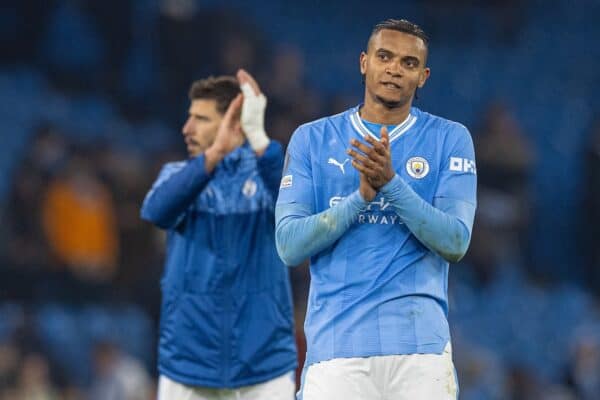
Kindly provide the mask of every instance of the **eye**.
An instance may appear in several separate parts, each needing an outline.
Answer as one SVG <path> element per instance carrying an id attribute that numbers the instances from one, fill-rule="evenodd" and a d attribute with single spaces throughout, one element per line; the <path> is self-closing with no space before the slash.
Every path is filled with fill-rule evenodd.
<path id="1" fill-rule="evenodd" d="M 386 61 L 390 59 L 388 58 L 390 58 L 388 54 L 384 53 L 380 53 L 379 52 L 378 57 L 381 61 Z"/>
<path id="2" fill-rule="evenodd" d="M 405 65 L 409 68 L 416 68 L 418 65 L 419 64 L 417 60 L 411 59 L 409 59 L 405 61 Z"/>

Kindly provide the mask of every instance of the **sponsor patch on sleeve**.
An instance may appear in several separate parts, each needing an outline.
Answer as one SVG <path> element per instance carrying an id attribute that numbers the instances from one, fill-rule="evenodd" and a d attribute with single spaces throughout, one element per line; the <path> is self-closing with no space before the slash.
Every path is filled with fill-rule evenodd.
<path id="1" fill-rule="evenodd" d="M 450 157 L 450 165 L 449 167 L 450 171 L 469 173 L 477 175 L 476 165 L 474 160 L 458 157 Z"/>
<path id="2" fill-rule="evenodd" d="M 287 188 L 292 186 L 292 180 L 293 176 L 291 175 L 284 175 L 281 181 L 280 188 L 280 189 Z"/>

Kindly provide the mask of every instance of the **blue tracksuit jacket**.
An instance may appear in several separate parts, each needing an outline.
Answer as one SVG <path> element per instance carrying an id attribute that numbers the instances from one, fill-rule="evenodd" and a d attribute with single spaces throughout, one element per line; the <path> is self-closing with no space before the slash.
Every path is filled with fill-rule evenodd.
<path id="1" fill-rule="evenodd" d="M 167 231 L 167 250 L 164 275 L 161 282 L 162 294 L 158 366 L 160 373 L 183 384 L 219 388 L 232 388 L 263 382 L 295 369 L 297 364 L 293 324 L 293 312 L 288 272 L 277 255 L 274 236 L 274 206 L 281 176 L 283 157 L 281 145 L 272 140 L 264 155 L 258 159 L 247 144 L 233 151 L 209 174 L 205 173 L 203 155 L 185 161 L 166 164 L 144 201 L 141 212 L 142 218 Z"/>

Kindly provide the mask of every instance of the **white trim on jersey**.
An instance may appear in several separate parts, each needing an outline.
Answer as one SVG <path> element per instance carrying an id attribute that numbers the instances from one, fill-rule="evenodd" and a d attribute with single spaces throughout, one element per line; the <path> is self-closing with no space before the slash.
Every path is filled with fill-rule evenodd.
<path id="1" fill-rule="evenodd" d="M 410 113 L 407 118 L 401 123 L 396 126 L 393 130 L 388 133 L 390 141 L 391 142 L 399 137 L 407 131 L 413 126 L 417 119 L 418 118 Z M 363 137 L 369 135 L 375 139 L 379 141 L 379 138 L 365 126 L 357 110 L 350 115 L 350 119 L 353 126 L 358 133 Z"/>

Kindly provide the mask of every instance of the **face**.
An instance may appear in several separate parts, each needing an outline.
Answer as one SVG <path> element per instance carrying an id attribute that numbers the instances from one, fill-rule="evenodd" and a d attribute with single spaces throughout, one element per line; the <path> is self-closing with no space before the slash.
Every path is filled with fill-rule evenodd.
<path id="1" fill-rule="evenodd" d="M 394 30 L 384 29 L 375 34 L 371 39 L 366 53 L 361 53 L 360 62 L 361 73 L 365 76 L 366 95 L 371 97 L 376 101 L 391 107 L 398 107 L 411 102 L 417 88 L 422 88 L 430 73 L 430 69 L 425 67 L 427 53 L 427 49 L 424 42 L 416 36 Z"/>
<path id="2" fill-rule="evenodd" d="M 218 112 L 216 101 L 211 99 L 197 99 L 192 101 L 188 112 L 189 116 L 182 130 L 188 153 L 190 157 L 194 157 L 202 153 L 211 146 L 214 141 L 220 124 L 222 119 L 223 115 Z"/>

